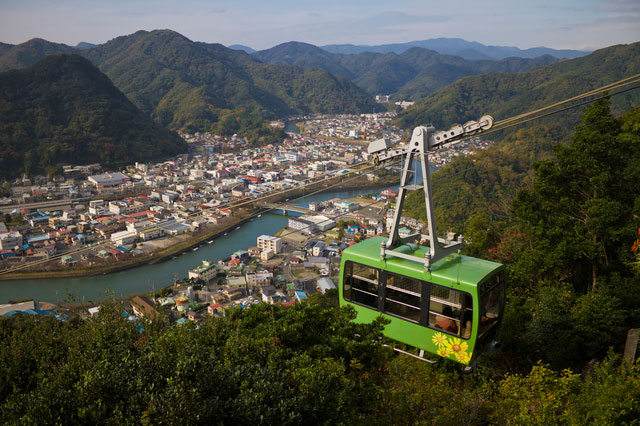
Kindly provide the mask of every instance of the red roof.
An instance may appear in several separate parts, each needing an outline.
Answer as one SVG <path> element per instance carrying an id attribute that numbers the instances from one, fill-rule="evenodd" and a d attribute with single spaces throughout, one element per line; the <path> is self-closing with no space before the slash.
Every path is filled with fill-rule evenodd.
<path id="1" fill-rule="evenodd" d="M 283 306 L 287 307 L 295 304 L 297 302 L 293 301 L 290 301 L 282 303 L 282 307 Z"/>
<path id="2" fill-rule="evenodd" d="M 128 213 L 127 217 L 134 218 L 140 217 L 147 216 L 151 214 L 152 216 L 154 213 L 155 212 L 148 210 L 143 211 L 129 214 Z"/>
<path id="3" fill-rule="evenodd" d="M 214 303 L 209 306 L 210 309 L 214 310 L 219 308 L 222 307 L 222 304 L 218 303 Z"/>

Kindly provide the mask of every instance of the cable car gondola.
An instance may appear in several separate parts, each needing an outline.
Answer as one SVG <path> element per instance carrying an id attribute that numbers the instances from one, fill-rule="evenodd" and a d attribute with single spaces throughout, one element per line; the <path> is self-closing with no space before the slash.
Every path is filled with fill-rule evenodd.
<path id="1" fill-rule="evenodd" d="M 477 122 L 469 122 L 463 126 L 457 126 L 448 131 L 435 133 L 433 127 L 420 126 L 414 130 L 410 143 L 405 147 L 392 149 L 389 142 L 383 139 L 371 143 L 368 150 L 376 164 L 403 156 L 404 164 L 394 216 L 389 238 L 374 237 L 347 248 L 342 254 L 339 292 L 340 306 L 350 305 L 357 311 L 356 322 L 368 323 L 381 315 L 391 322 L 384 329 L 384 335 L 396 341 L 418 348 L 422 359 L 425 352 L 451 359 L 464 365 L 472 363 L 484 345 L 490 342 L 496 334 L 503 312 L 505 292 L 504 265 L 459 254 L 460 241 L 438 240 L 434 223 L 427 153 L 467 135 L 489 129 L 494 121 L 490 116 L 484 116 Z M 417 234 L 402 238 L 398 234 L 403 202 L 408 191 L 424 189 L 428 228 L 428 246 L 419 244 L 421 236 Z M 417 162 L 421 163 L 423 180 L 422 184 L 409 184 L 409 176 L 417 173 L 409 168 Z"/>

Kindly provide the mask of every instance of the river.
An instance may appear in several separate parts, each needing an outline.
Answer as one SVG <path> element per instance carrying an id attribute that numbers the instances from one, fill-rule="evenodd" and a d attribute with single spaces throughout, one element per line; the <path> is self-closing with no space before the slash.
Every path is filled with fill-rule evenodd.
<path id="1" fill-rule="evenodd" d="M 257 237 L 263 234 L 273 234 L 286 225 L 287 217 L 273 211 L 258 217 L 223 236 L 216 239 L 210 244 L 204 244 L 196 251 L 190 251 L 171 260 L 159 264 L 143 266 L 115 273 L 88 277 L 39 279 L 35 280 L 16 280 L 0 281 L 0 304 L 5 303 L 10 299 L 34 299 L 38 301 L 46 301 L 57 303 L 66 299 L 68 293 L 73 295 L 76 299 L 87 302 L 101 300 L 106 293 L 111 292 L 118 298 L 138 293 L 142 293 L 161 288 L 171 284 L 175 278 L 187 277 L 187 270 L 200 264 L 204 258 L 215 262 L 228 257 L 237 250 L 245 249 L 256 244 Z M 374 189 L 337 190 L 320 193 L 303 198 L 290 201 L 295 204 L 306 207 L 310 201 L 322 201 L 334 198 L 347 198 L 382 191 L 385 187 Z"/>

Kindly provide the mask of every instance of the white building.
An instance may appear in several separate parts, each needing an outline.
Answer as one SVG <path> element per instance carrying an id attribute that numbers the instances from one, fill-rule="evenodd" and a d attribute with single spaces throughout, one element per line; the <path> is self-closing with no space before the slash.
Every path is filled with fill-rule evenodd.
<path id="1" fill-rule="evenodd" d="M 317 285 L 316 287 L 319 292 L 324 293 L 328 290 L 332 289 L 336 289 L 336 287 L 333 281 L 329 278 L 324 277 L 326 278 L 321 278 L 317 280 Z"/>
<path id="2" fill-rule="evenodd" d="M 198 279 L 208 283 L 212 279 L 216 277 L 217 273 L 217 269 L 216 264 L 211 263 L 209 260 L 203 260 L 202 264 L 194 268 L 189 270 L 188 277 L 198 280 Z"/>
<path id="3" fill-rule="evenodd" d="M 257 238 L 257 245 L 259 249 L 263 251 L 267 249 L 271 249 L 276 255 L 282 251 L 282 240 L 281 238 L 268 235 L 262 235 Z"/>
<path id="4" fill-rule="evenodd" d="M 245 277 L 243 276 L 238 276 L 236 277 L 228 277 L 227 280 L 227 286 L 231 288 L 246 289 L 247 282 Z"/>
<path id="5" fill-rule="evenodd" d="M 272 258 L 275 254 L 273 250 L 269 248 L 262 251 L 260 255 L 260 259 L 263 261 L 266 261 Z"/>
<path id="6" fill-rule="evenodd" d="M 98 188 L 111 187 L 119 185 L 128 182 L 129 178 L 125 175 L 116 171 L 115 173 L 102 174 L 89 176 L 88 180 Z"/>
<path id="7" fill-rule="evenodd" d="M 22 246 L 22 235 L 16 231 L 11 232 L 0 233 L 0 250 L 11 250 L 17 247 Z"/>
<path id="8" fill-rule="evenodd" d="M 262 287 L 270 284 L 273 277 L 273 274 L 269 272 L 260 272 L 258 273 L 247 273 L 246 276 L 247 285 L 251 288 L 254 287 Z"/>
<path id="9" fill-rule="evenodd" d="M 130 244 L 136 241 L 137 237 L 137 232 L 133 231 L 122 231 L 120 232 L 116 232 L 111 235 L 111 240 L 117 245 L 123 245 Z"/>

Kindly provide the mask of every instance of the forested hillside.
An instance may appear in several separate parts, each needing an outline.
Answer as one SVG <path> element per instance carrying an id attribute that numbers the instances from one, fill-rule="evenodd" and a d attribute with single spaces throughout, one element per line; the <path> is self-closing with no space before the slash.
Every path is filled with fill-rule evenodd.
<path id="1" fill-rule="evenodd" d="M 348 80 L 319 69 L 312 69 L 295 66 L 264 64 L 253 59 L 243 51 L 229 49 L 219 44 L 196 43 L 171 30 L 139 31 L 131 35 L 119 37 L 93 48 L 80 49 L 36 39 L 16 46 L 6 45 L 0 46 L 0 70 L 24 67 L 48 55 L 63 52 L 74 52 L 87 57 L 137 106 L 159 123 L 173 130 L 231 132 L 226 135 L 240 132 L 254 143 L 261 138 L 265 141 L 275 141 L 282 138 L 282 132 L 264 125 L 263 120 L 278 118 L 290 114 L 323 113 L 352 113 L 369 112 L 382 109 L 372 98 Z M 229 129 L 229 120 L 236 120 L 238 124 Z"/>
<path id="2" fill-rule="evenodd" d="M 214 44 L 195 43 L 177 33 L 167 30 L 150 31 L 140 31 L 132 35 L 117 38 L 86 52 L 87 56 L 138 106 L 162 124 L 173 129 L 206 129 L 231 110 L 252 112 L 264 118 L 274 118 L 289 114 L 314 113 L 355 113 L 374 110 L 375 106 L 373 100 L 349 81 L 319 70 L 312 70 L 298 67 L 266 65 L 253 60 L 245 53 Z"/>
<path id="3" fill-rule="evenodd" d="M 97 162 L 109 167 L 173 155 L 186 151 L 186 144 L 178 135 L 161 127 L 138 109 L 96 68 L 86 59 L 76 55 L 60 54 L 47 57 L 26 69 L 8 71 L 0 74 L 0 176 L 7 178 L 22 174 L 55 173 L 60 163 L 85 164 Z"/>
<path id="4" fill-rule="evenodd" d="M 288 42 L 266 50 L 255 52 L 251 56 L 266 63 L 275 64 L 289 64 L 323 69 L 333 74 L 342 76 L 349 79 L 371 95 L 383 94 L 394 95 L 394 99 L 418 100 L 462 77 L 490 72 L 520 72 L 559 62 L 556 58 L 546 55 L 534 59 L 508 58 L 500 60 L 469 60 L 456 56 L 444 55 L 431 50 L 415 47 L 398 54 L 392 52 L 386 53 L 365 52 L 347 55 L 331 53 L 309 44 L 297 42 Z"/>
<path id="5" fill-rule="evenodd" d="M 79 53 L 75 48 L 59 43 L 53 43 L 39 38 L 35 38 L 17 45 L 12 45 L 0 43 L 0 71 L 27 67 L 37 62 L 46 56 L 61 53 Z"/>
<path id="6" fill-rule="evenodd" d="M 420 124 L 432 123 L 439 129 L 444 129 L 455 123 L 463 123 L 471 117 L 478 117 L 484 114 L 490 114 L 498 121 L 522 113 L 537 109 L 640 73 L 640 42 L 627 45 L 618 45 L 599 50 L 587 56 L 520 73 L 491 73 L 475 76 L 465 77 L 427 97 L 399 115 L 396 121 L 401 128 L 412 128 Z M 635 90 L 613 98 L 613 110 L 618 114 L 640 104 L 640 94 Z M 578 114 L 561 117 L 569 128 L 577 123 Z M 550 120 L 558 121 L 558 116 Z"/>

